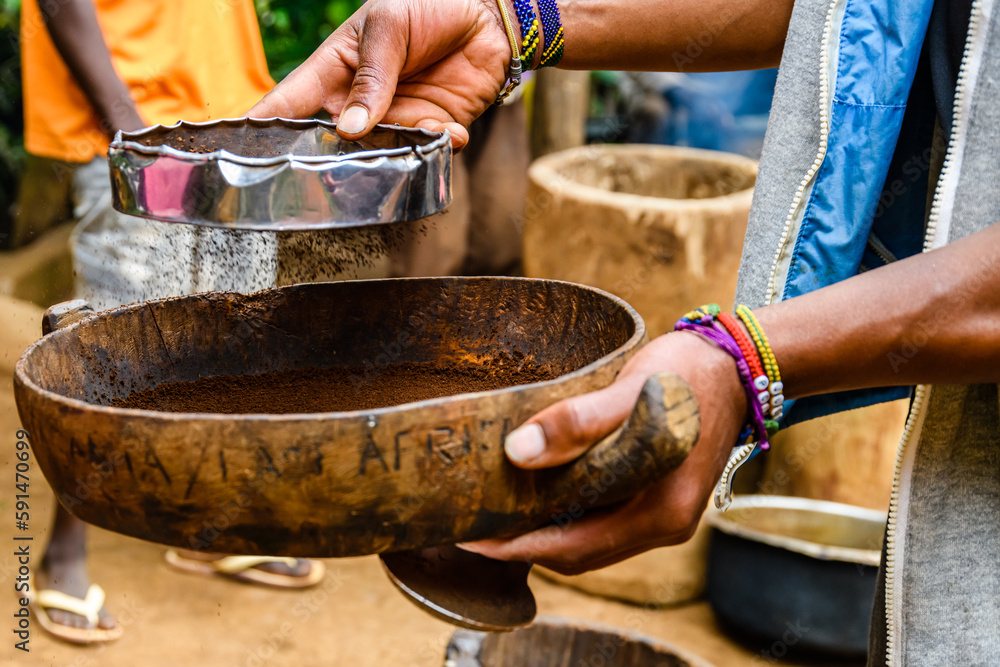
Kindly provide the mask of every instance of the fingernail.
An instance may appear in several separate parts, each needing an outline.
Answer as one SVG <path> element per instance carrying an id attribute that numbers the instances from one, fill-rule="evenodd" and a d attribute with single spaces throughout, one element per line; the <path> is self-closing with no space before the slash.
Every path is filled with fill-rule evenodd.
<path id="1" fill-rule="evenodd" d="M 362 106 L 358 105 L 353 105 L 344 111 L 338 120 L 338 124 L 341 130 L 349 134 L 357 134 L 362 132 L 366 129 L 369 119 L 368 111 Z"/>
<path id="2" fill-rule="evenodd" d="M 473 553 L 480 553 L 480 548 L 474 541 L 469 543 L 459 543 L 455 544 L 456 547 L 465 551 Z"/>
<path id="3" fill-rule="evenodd" d="M 529 424 L 520 427 L 511 432 L 505 440 L 505 450 L 508 457 L 518 463 L 527 463 L 544 453 L 546 446 L 544 432 L 538 424 Z"/>

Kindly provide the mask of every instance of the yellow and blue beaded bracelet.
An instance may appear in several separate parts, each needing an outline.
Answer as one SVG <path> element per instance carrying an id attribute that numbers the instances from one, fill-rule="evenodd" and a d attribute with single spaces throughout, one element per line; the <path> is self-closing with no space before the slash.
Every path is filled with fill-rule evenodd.
<path id="1" fill-rule="evenodd" d="M 538 48 L 540 39 L 540 26 L 531 0 L 514 0 L 514 8 L 520 24 L 522 33 L 521 54 L 526 69 L 531 69 L 534 60 L 534 56 Z"/>
<path id="2" fill-rule="evenodd" d="M 564 47 L 564 33 L 559 10 L 556 0 L 538 0 L 539 9 L 544 37 L 544 45 L 539 67 L 554 67 L 562 59 Z"/>

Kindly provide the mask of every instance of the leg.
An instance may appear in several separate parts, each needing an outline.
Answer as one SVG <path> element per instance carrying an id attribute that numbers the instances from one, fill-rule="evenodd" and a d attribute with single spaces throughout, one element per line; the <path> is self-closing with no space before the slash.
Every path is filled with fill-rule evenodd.
<path id="1" fill-rule="evenodd" d="M 67 511 L 61 505 L 57 505 L 51 537 L 42 560 L 41 567 L 36 573 L 35 585 L 38 590 L 55 590 L 80 599 L 85 597 L 91 584 L 86 568 L 86 525 Z M 53 623 L 79 629 L 88 629 L 92 627 L 86 618 L 77 614 L 57 609 L 51 608 L 46 612 Z M 97 627 L 108 630 L 116 627 L 115 619 L 102 607 Z"/>
<path id="2" fill-rule="evenodd" d="M 26 163 L 26 167 L 20 183 L 10 238 L 3 241 L 8 249 L 16 249 L 33 241 L 58 224 L 72 220 L 71 199 L 71 185 L 73 173 L 77 165 L 40 157 L 29 155 Z"/>
<path id="3" fill-rule="evenodd" d="M 40 591 L 55 591 L 79 600 L 85 599 L 92 584 L 86 568 L 86 525 L 57 503 L 51 535 L 39 569 L 35 574 L 33 595 L 37 595 Z M 18 217 L 20 223 L 16 230 L 15 245 L 23 244 L 35 238 L 47 229 L 52 221 L 70 220 L 70 206 L 69 187 L 74 178 L 76 166 L 33 157 L 29 170 L 21 191 L 21 212 Z M 80 614 L 43 604 L 39 600 L 35 607 L 41 606 L 52 624 L 78 630 L 112 630 L 118 628 L 115 620 L 102 606 L 96 625 Z M 92 641 L 104 641 L 109 637 L 103 639 L 95 637 Z"/>

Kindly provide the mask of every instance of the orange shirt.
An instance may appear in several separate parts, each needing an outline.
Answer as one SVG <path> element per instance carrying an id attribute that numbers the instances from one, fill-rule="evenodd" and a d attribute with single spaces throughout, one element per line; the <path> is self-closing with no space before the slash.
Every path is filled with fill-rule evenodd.
<path id="1" fill-rule="evenodd" d="M 260 33 L 252 0 L 94 0 L 100 25 L 117 74 L 128 87 L 140 115 L 146 124 L 172 124 L 182 119 L 192 121 L 241 116 L 275 85 L 268 73 Z M 96 114 L 55 48 L 38 8 L 38 0 L 22 1 L 21 38 L 26 150 L 35 155 L 82 163 L 106 153 L 108 142 L 100 127 Z"/>

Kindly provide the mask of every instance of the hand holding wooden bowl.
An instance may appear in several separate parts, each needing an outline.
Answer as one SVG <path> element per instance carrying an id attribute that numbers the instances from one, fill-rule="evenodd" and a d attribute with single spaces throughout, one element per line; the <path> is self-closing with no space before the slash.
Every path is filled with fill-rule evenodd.
<path id="1" fill-rule="evenodd" d="M 323 557 L 342 557 L 411 549 L 518 533 L 550 523 L 553 514 L 589 496 L 587 484 L 600 486 L 603 505 L 635 493 L 681 462 L 699 434 L 697 405 L 683 381 L 669 376 L 650 383 L 628 428 L 573 464 L 545 471 L 518 470 L 506 460 L 502 445 L 507 434 L 530 416 L 560 399 L 606 386 L 646 338 L 642 320 L 628 304 L 599 290 L 561 282 L 504 278 L 434 278 L 295 285 L 250 295 L 211 293 L 147 302 L 88 316 L 79 303 L 50 312 L 54 331 L 29 348 L 16 366 L 15 390 L 19 411 L 41 469 L 65 507 L 85 521 L 130 536 L 179 547 L 228 553 Z M 136 392 L 210 376 L 241 376 L 316 368 L 348 368 L 354 391 L 400 363 L 438 369 L 488 370 L 502 377 L 530 366 L 549 380 L 372 409 L 306 414 L 215 414 L 140 410 L 112 407 Z"/>

